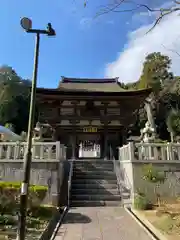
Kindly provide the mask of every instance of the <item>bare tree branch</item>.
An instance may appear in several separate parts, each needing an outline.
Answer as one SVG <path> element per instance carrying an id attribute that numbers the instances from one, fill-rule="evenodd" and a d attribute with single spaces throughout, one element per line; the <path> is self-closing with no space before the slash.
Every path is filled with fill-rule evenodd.
<path id="1" fill-rule="evenodd" d="M 167 48 L 166 46 L 162 44 L 162 45 L 166 50 L 171 51 L 171 52 L 177 54 L 180 58 L 180 53 L 177 51 L 176 50 Z"/>
<path id="2" fill-rule="evenodd" d="M 153 25 L 147 33 L 148 33 L 154 29 L 161 21 L 162 19 L 168 15 L 172 14 L 172 13 L 180 11 L 180 7 L 176 5 L 180 5 L 180 1 L 178 0 L 173 0 L 174 6 L 164 9 L 166 8 L 158 8 L 156 9 L 152 8 L 146 4 L 137 3 L 137 2 L 129 0 L 115 0 L 114 3 L 109 3 L 109 4 L 104 6 L 100 6 L 100 10 L 99 11 L 96 15 L 95 18 L 105 14 L 107 14 L 111 12 L 117 13 L 121 13 L 134 12 L 139 11 L 144 8 L 145 9 L 149 12 L 155 12 L 159 13 L 159 15 L 155 21 Z M 128 9 L 122 9 L 122 10 L 119 8 L 129 4 L 136 6 Z M 83 0 L 85 1 L 83 2 L 87 4 L 87 0 Z"/>
<path id="3" fill-rule="evenodd" d="M 121 5 L 127 0 L 120 0 L 120 2 L 113 4 L 112 7 L 109 7 L 109 5 L 105 6 L 104 10 L 103 7 L 100 12 L 98 12 L 100 13 L 96 15 L 96 17 L 104 14 L 108 14 L 107 13 L 116 11 L 116 8 L 117 10 L 120 6 Z"/>
<path id="4" fill-rule="evenodd" d="M 178 11 L 180 11 L 180 8 L 171 8 L 173 9 L 166 10 L 162 9 L 161 12 L 160 16 L 157 18 L 153 26 L 152 27 L 147 33 L 151 31 L 155 28 L 157 24 L 159 24 L 162 19 L 166 16 Z"/>

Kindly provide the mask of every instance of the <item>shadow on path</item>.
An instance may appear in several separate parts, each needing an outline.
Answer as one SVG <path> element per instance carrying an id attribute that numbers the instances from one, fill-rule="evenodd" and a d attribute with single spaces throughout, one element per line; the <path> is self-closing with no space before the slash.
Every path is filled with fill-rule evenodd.
<path id="1" fill-rule="evenodd" d="M 78 213 L 73 213 L 69 212 L 64 219 L 63 224 L 79 223 L 86 224 L 91 222 L 91 220 L 88 216 Z"/>

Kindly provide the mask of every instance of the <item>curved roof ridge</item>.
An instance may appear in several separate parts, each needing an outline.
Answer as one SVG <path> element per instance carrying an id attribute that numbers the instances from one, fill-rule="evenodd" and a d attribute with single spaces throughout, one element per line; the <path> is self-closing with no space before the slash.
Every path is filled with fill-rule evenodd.
<path id="1" fill-rule="evenodd" d="M 60 83 L 114 83 L 118 82 L 119 77 L 118 79 L 118 77 L 112 78 L 74 78 L 66 77 L 62 76 L 62 81 L 61 79 Z"/>

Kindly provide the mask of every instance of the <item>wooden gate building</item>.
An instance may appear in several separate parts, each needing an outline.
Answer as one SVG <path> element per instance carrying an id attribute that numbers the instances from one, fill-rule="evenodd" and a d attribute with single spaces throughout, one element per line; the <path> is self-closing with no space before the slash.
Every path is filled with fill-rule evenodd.
<path id="1" fill-rule="evenodd" d="M 151 91 L 150 89 L 136 90 L 127 90 L 123 89 L 118 81 L 118 78 L 106 79 L 79 79 L 62 77 L 60 82 L 58 88 L 54 89 L 41 88 L 37 88 L 37 103 L 39 114 L 39 121 L 42 123 L 49 123 L 55 130 L 55 140 L 59 141 L 67 146 L 68 158 L 78 158 L 82 156 L 79 152 L 81 148 L 98 148 L 98 156 L 91 156 L 94 157 L 103 158 L 108 159 L 110 146 L 116 151 L 117 147 L 122 145 L 125 141 L 126 136 L 129 125 L 134 122 L 136 117 L 135 114 L 136 111 L 149 95 Z"/>

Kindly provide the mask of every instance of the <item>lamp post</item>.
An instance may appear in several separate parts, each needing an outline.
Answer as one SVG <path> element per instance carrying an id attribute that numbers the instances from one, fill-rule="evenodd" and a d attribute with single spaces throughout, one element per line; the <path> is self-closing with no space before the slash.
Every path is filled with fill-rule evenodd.
<path id="1" fill-rule="evenodd" d="M 29 116 L 28 130 L 27 139 L 27 149 L 24 161 L 23 172 L 23 178 L 21 186 L 20 203 L 19 225 L 17 237 L 18 240 L 23 240 L 25 239 L 26 231 L 26 222 L 27 208 L 28 194 L 28 190 L 30 178 L 31 163 L 32 157 L 32 139 L 34 120 L 35 111 L 36 91 L 37 80 L 38 66 L 39 53 L 40 35 L 43 34 L 50 36 L 55 36 L 55 32 L 50 23 L 48 23 L 47 28 L 46 30 L 36 29 L 32 29 L 32 22 L 30 19 L 26 18 L 22 18 L 21 21 L 21 25 L 24 30 L 28 33 L 35 33 L 36 35 L 35 51 L 34 58 L 34 66 L 32 82 L 31 93 L 30 107 Z"/>

